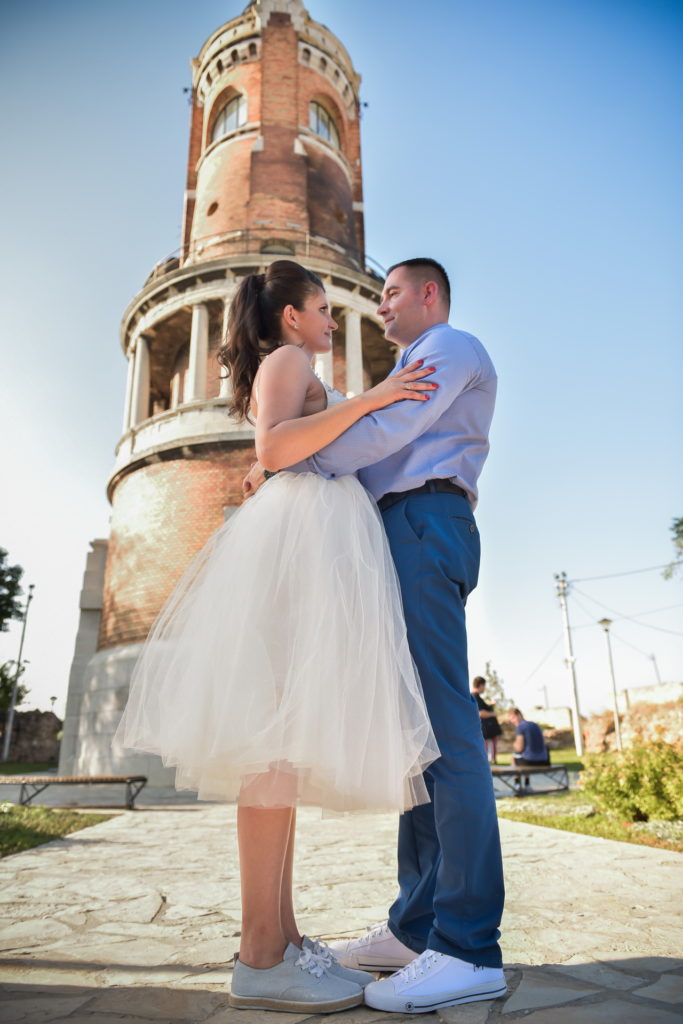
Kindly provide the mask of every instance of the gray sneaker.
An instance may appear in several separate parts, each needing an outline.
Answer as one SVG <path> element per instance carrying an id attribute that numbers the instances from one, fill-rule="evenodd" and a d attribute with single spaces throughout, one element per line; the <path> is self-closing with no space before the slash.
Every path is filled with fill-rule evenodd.
<path id="1" fill-rule="evenodd" d="M 376 980 L 374 975 L 369 972 L 343 967 L 328 944 L 320 939 L 313 940 L 303 935 L 303 949 L 310 949 L 313 956 L 317 958 L 328 974 L 355 983 L 363 988 Z"/>
<path id="2" fill-rule="evenodd" d="M 358 985 L 329 974 L 308 947 L 301 950 L 290 943 L 285 951 L 283 962 L 267 969 L 253 969 L 237 960 L 234 967 L 232 984 L 229 1002 L 232 1007 L 244 1009 L 260 1009 L 295 1012 L 329 1013 L 363 1004 L 363 989 Z"/>

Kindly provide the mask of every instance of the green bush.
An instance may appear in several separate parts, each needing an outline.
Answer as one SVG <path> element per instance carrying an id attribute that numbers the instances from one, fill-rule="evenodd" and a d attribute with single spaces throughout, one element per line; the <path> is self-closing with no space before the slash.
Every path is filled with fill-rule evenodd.
<path id="1" fill-rule="evenodd" d="M 580 775 L 580 787 L 602 810 L 615 813 L 631 821 L 647 821 L 651 819 L 671 821 L 683 818 L 683 744 L 671 744 L 661 741 L 641 743 L 621 752 L 589 755 L 585 758 L 586 768 Z"/>

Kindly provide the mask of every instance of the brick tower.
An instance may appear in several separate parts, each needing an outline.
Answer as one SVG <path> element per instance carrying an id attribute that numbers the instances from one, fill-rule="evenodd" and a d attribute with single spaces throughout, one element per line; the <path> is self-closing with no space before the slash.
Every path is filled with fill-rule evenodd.
<path id="1" fill-rule="evenodd" d="M 252 0 L 242 14 L 215 31 L 192 62 L 192 111 L 181 245 L 177 253 L 156 265 L 123 316 L 120 341 L 129 365 L 123 428 L 108 489 L 112 510 L 110 539 L 92 542 L 81 597 L 81 616 L 70 680 L 59 771 L 74 773 L 143 771 L 154 785 L 172 782 L 172 773 L 151 757 L 112 758 L 111 739 L 127 697 L 130 676 L 139 648 L 170 590 L 208 537 L 240 503 L 242 477 L 254 457 L 252 428 L 228 418 L 226 382 L 221 380 L 215 355 L 225 333 L 228 304 L 241 278 L 286 255 L 299 261 L 322 277 L 338 326 L 331 354 L 318 358 L 317 373 L 344 392 L 354 394 L 385 376 L 394 360 L 375 314 L 382 280 L 369 269 L 365 253 L 359 118 L 359 77 L 343 44 L 324 26 L 311 19 L 300 0 Z"/>

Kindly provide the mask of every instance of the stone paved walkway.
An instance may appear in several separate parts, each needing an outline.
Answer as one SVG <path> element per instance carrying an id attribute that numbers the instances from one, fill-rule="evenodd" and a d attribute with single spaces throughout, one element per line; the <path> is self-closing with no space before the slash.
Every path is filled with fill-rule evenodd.
<path id="1" fill-rule="evenodd" d="M 4 1024 L 50 1022 L 158 1024 L 298 1024 L 305 1016 L 231 1010 L 226 1002 L 231 977 L 227 961 L 238 946 L 239 910 L 234 808 L 195 804 L 146 807 L 0 862 L 0 1018 Z M 503 944 L 509 988 L 506 998 L 453 1008 L 421 1018 L 439 1024 L 481 1024 L 522 1019 L 535 1024 L 678 1024 L 683 1008 L 683 964 L 679 907 L 683 855 L 501 821 L 508 888 Z M 383 919 L 394 891 L 394 817 L 389 815 L 320 819 L 319 812 L 301 811 L 296 874 L 298 911 L 305 932 L 333 937 L 356 934 L 368 923 Z M 388 1020 L 400 1024 L 412 1018 L 362 1008 L 311 1021 L 365 1024 Z"/>

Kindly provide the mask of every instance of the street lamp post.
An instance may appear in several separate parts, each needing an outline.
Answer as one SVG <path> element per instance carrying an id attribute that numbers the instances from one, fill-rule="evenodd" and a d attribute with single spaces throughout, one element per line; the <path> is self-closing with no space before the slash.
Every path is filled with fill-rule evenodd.
<path id="1" fill-rule="evenodd" d="M 18 684 L 22 668 L 22 658 L 27 619 L 30 604 L 33 597 L 34 584 L 31 584 L 28 589 L 26 605 L 24 612 L 20 642 L 19 651 L 13 683 L 12 691 L 5 728 L 2 757 L 3 763 L 8 760 L 11 735 L 13 725 Z"/>
<path id="2" fill-rule="evenodd" d="M 613 699 L 613 709 L 615 729 L 616 745 L 618 750 L 622 751 L 622 742 L 620 726 L 616 685 L 613 662 L 609 629 L 613 621 L 607 618 L 602 618 L 598 623 L 604 631 L 606 637 Z"/>

